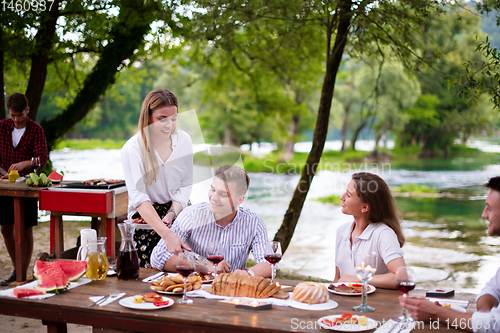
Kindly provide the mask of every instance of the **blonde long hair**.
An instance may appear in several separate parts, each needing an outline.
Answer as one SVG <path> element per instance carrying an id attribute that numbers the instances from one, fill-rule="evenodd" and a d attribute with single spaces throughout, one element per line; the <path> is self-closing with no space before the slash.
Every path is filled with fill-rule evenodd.
<path id="1" fill-rule="evenodd" d="M 145 98 L 142 104 L 138 125 L 138 129 L 141 134 L 141 145 L 143 157 L 143 162 L 145 173 L 145 185 L 148 186 L 157 178 L 158 172 L 158 162 L 151 145 L 151 135 L 149 126 L 151 125 L 150 118 L 154 110 L 164 107 L 174 106 L 178 108 L 178 102 L 176 96 L 168 90 L 162 89 L 157 89 L 150 92 Z M 173 134 L 177 134 L 177 129 L 176 127 L 172 133 Z"/>
<path id="2" fill-rule="evenodd" d="M 400 247 L 403 247 L 405 240 L 401 225 L 402 216 L 397 207 L 388 186 L 384 180 L 377 175 L 365 172 L 352 174 L 352 178 L 355 182 L 355 189 L 362 202 L 369 204 L 370 208 L 367 213 L 366 218 L 369 223 L 384 223 L 392 229 L 396 233 Z"/>

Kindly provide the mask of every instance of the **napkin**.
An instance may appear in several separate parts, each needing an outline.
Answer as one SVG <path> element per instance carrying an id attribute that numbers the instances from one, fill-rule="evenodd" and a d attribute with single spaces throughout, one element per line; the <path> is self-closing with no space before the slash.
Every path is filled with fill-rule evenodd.
<path id="1" fill-rule="evenodd" d="M 103 302 L 98 304 L 100 306 L 104 306 L 111 303 L 112 302 L 119 299 L 119 298 L 123 297 L 126 293 L 121 293 L 116 296 L 112 296 Z M 97 300 L 102 299 L 103 296 L 92 296 L 94 297 L 89 297 L 90 300 L 94 302 L 99 301 Z"/>
<path id="2" fill-rule="evenodd" d="M 407 324 L 407 328 L 403 328 L 404 324 L 397 322 L 394 320 L 390 319 L 390 320 L 386 322 L 377 329 L 374 333 L 408 333 L 414 328 L 415 324 L 414 322 L 411 322 Z M 395 328 L 393 327 L 396 326 Z"/>
<path id="3" fill-rule="evenodd" d="M 67 288 L 67 289 L 71 289 L 91 282 L 92 280 L 82 277 L 77 280 L 78 281 L 71 282 Z M 39 281 L 35 280 L 31 282 L 17 287 L 15 288 L 28 289 L 35 289 L 34 287 L 38 285 L 38 282 Z M 4 290 L 0 290 L 0 296 L 15 297 L 16 297 L 13 292 L 13 288 L 12 288 Z M 43 299 L 57 295 L 53 293 L 45 293 L 47 294 L 27 297 L 25 298 L 34 299 Z"/>
<path id="4" fill-rule="evenodd" d="M 209 293 L 202 289 L 197 289 L 199 290 L 195 290 L 187 292 L 187 297 L 201 297 L 209 299 L 231 300 L 232 299 L 237 298 L 251 301 L 252 300 L 256 300 L 260 303 L 265 304 L 273 304 L 279 306 L 290 306 L 287 302 L 287 300 L 283 300 L 270 297 L 271 298 L 265 299 L 261 299 L 242 297 L 232 297 L 216 295 L 211 295 L 213 294 Z"/>

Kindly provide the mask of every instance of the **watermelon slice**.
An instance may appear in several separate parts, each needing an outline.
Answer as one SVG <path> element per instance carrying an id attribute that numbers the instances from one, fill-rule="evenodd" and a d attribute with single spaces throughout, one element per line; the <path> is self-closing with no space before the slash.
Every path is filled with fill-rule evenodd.
<path id="1" fill-rule="evenodd" d="M 85 261 L 75 261 L 71 260 L 73 261 L 58 261 L 56 262 L 61 268 L 70 282 L 78 280 L 86 271 L 87 269 L 87 262 Z"/>
<path id="2" fill-rule="evenodd" d="M 64 273 L 60 266 L 55 264 L 53 267 L 46 270 L 38 275 L 38 285 L 34 288 L 48 292 L 59 293 L 65 291 L 69 282 L 69 280 Z"/>
<path id="3" fill-rule="evenodd" d="M 40 274 L 42 273 L 53 266 L 54 264 L 54 262 L 48 262 L 40 261 L 36 261 L 34 266 L 33 269 L 34 278 L 39 279 Z"/>
<path id="4" fill-rule="evenodd" d="M 44 295 L 45 293 L 44 291 L 40 290 L 31 289 L 21 288 L 14 288 L 13 291 L 14 294 L 17 298 L 26 297 L 38 295 Z"/>
<path id="5" fill-rule="evenodd" d="M 63 261 L 47 262 L 37 261 L 34 266 L 34 275 L 37 280 L 38 278 L 38 285 L 34 288 L 47 292 L 59 293 L 65 291 L 70 281 L 75 281 L 83 275 L 87 268 L 87 261 L 78 261 L 70 260 L 68 261 Z"/>
<path id="6" fill-rule="evenodd" d="M 52 172 L 47 178 L 51 180 L 54 184 L 55 183 L 59 182 L 63 180 L 63 175 L 60 174 L 55 171 L 52 171 Z"/>

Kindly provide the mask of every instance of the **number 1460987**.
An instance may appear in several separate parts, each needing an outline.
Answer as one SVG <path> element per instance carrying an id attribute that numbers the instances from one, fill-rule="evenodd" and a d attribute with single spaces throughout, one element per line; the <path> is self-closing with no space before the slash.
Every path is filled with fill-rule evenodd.
<path id="1" fill-rule="evenodd" d="M 49 10 L 49 12 L 54 4 L 55 0 L 1 0 L 1 7 L 2 11 L 25 12 L 33 11 L 38 12 Z"/>

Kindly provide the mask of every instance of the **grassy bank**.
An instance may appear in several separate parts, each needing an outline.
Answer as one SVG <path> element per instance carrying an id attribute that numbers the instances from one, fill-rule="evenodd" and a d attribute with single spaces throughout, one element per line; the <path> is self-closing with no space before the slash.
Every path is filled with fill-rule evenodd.
<path id="1" fill-rule="evenodd" d="M 361 151 L 348 151 L 344 153 L 337 151 L 328 151 L 324 152 L 317 167 L 318 171 L 325 170 L 336 172 L 346 172 L 351 173 L 361 171 L 373 172 L 386 171 L 393 169 L 424 170 L 480 170 L 489 165 L 500 163 L 500 154 L 483 152 L 475 148 L 468 148 L 464 146 L 456 146 L 450 151 L 448 156 L 442 156 L 431 158 L 419 158 L 417 150 L 413 148 L 405 149 L 386 150 L 382 151 L 378 160 L 372 158 L 371 152 Z M 245 169 L 250 172 L 261 172 L 283 174 L 301 174 L 309 153 L 295 153 L 292 159 L 287 162 L 280 162 L 281 153 L 273 152 L 261 158 L 244 153 L 243 158 Z"/>
<path id="2" fill-rule="evenodd" d="M 103 139 L 71 139 L 69 140 L 61 140 L 56 143 L 54 150 L 57 150 L 67 148 L 75 150 L 100 149 L 121 149 L 127 140 Z"/>
<path id="3" fill-rule="evenodd" d="M 420 170 L 480 170 L 488 165 L 500 164 L 500 153 L 486 153 L 474 148 L 468 148 L 462 145 L 457 145 L 450 151 L 448 156 L 440 156 L 432 158 L 419 158 L 419 147 L 411 147 L 403 149 L 399 148 L 391 150 L 381 149 L 378 160 L 374 159 L 371 152 L 349 150 L 344 153 L 337 151 L 324 151 L 317 166 L 317 170 L 327 170 L 335 172 L 344 172 L 351 173 L 359 171 L 377 172 L 383 170 L 397 169 Z M 196 165 L 213 166 L 228 164 L 234 164 L 242 158 L 245 169 L 250 172 L 257 173 L 296 174 L 301 173 L 309 154 L 297 152 L 293 155 L 292 159 L 286 162 L 279 161 L 283 153 L 274 151 L 262 157 L 256 157 L 249 153 L 240 153 L 236 148 L 218 147 L 210 150 L 212 156 L 207 156 L 204 152 L 196 153 L 193 158 Z M 70 148 L 74 150 L 95 149 L 121 149 L 126 140 L 106 139 L 73 139 L 69 140 L 62 140 L 57 143 L 54 149 Z"/>

